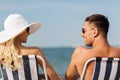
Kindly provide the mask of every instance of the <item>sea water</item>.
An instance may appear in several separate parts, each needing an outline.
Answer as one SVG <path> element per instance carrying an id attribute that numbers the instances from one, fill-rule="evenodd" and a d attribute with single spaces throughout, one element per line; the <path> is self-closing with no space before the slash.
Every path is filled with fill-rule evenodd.
<path id="1" fill-rule="evenodd" d="M 63 47 L 59 48 L 41 48 L 42 51 L 45 55 L 47 59 L 52 66 L 58 74 L 59 76 L 64 77 L 65 76 L 65 72 L 70 62 L 71 56 L 74 50 L 74 48 L 66 47 Z"/>

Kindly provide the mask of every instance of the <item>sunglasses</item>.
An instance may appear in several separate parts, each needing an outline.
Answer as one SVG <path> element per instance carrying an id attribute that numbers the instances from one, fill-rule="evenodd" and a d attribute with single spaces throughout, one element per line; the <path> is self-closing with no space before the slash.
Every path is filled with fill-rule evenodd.
<path id="1" fill-rule="evenodd" d="M 82 29 L 82 33 L 85 34 L 87 30 L 88 31 L 93 29 L 93 28 L 86 30 L 83 28 Z"/>
<path id="2" fill-rule="evenodd" d="M 29 33 L 30 28 L 28 26 L 26 29 L 27 33 Z"/>

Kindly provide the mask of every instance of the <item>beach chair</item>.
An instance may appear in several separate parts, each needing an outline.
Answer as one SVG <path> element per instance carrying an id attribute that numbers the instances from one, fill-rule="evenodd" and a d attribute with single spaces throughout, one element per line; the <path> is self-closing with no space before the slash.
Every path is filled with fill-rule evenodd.
<path id="1" fill-rule="evenodd" d="M 37 58 L 38 58 L 42 61 L 43 65 L 44 74 L 45 76 L 45 80 L 49 80 L 48 79 L 46 71 L 46 67 L 44 59 L 40 56 L 36 55 L 25 55 L 23 56 L 19 56 L 19 60 L 21 65 L 22 65 L 22 67 L 24 68 L 20 69 L 14 71 L 10 69 L 8 69 L 8 68 L 4 66 L 4 68 L 1 64 L 0 66 L 0 70 L 2 78 L 0 80 L 38 80 L 38 69 Z"/>
<path id="2" fill-rule="evenodd" d="M 94 61 L 95 62 L 94 69 L 92 77 L 92 80 L 120 80 L 120 58 L 102 58 L 98 57 L 96 58 L 92 58 L 86 61 L 85 66 L 84 66 L 82 74 L 80 80 L 84 80 L 84 78 L 87 66 L 91 61 Z"/>

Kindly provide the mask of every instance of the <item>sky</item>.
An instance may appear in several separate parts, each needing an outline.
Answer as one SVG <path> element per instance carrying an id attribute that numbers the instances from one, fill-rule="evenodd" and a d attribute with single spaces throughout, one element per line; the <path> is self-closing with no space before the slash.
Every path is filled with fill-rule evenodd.
<path id="1" fill-rule="evenodd" d="M 110 22 L 110 27 L 108 36 L 108 40 L 111 45 L 118 46 L 120 45 L 120 37 L 119 39 L 120 33 L 120 0 L 77 0 L 0 0 L 0 30 L 1 32 L 4 28 L 4 21 L 9 14 L 18 13 L 18 14 L 22 14 L 28 21 L 30 23 L 38 21 L 42 23 L 42 25 L 40 29 L 35 33 L 29 36 L 28 39 L 27 43 L 25 45 L 33 46 L 46 47 L 75 47 L 81 45 L 83 46 L 84 44 L 83 39 L 80 35 L 82 26 L 86 17 L 91 15 L 94 14 L 102 14 L 108 17 L 108 18 Z"/>

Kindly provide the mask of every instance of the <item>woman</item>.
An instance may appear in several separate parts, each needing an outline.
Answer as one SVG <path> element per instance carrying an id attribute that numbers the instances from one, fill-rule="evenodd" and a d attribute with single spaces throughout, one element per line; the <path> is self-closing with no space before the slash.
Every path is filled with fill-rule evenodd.
<path id="1" fill-rule="evenodd" d="M 38 30 L 41 25 L 39 22 L 35 22 L 31 24 L 28 24 L 28 23 L 22 15 L 18 14 L 13 14 L 9 15 L 6 19 L 4 23 L 5 30 L 0 32 L 0 61 L 2 65 L 3 65 L 7 64 L 9 68 L 14 69 L 12 70 L 16 70 L 20 68 L 20 66 L 18 60 L 18 55 L 39 55 L 43 57 L 45 61 L 46 65 L 47 74 L 48 74 L 50 80 L 59 80 L 57 73 L 55 71 L 49 63 L 44 55 L 38 47 L 27 47 L 23 45 L 22 44 L 22 43 L 26 43 L 27 41 L 27 37 L 31 34 Z M 42 68 L 42 65 L 41 60 L 38 60 L 38 62 Z"/>

